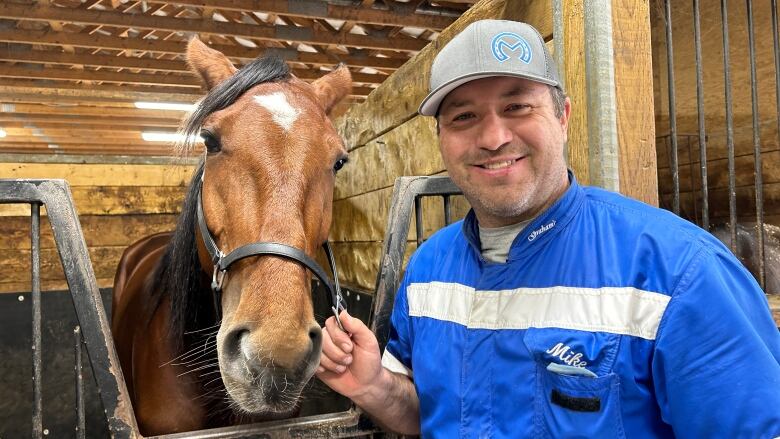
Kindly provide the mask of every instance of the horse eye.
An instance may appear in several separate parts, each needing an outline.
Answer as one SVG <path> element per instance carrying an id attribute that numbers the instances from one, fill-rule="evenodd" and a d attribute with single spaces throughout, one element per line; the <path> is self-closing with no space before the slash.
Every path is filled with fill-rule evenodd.
<path id="1" fill-rule="evenodd" d="M 342 158 L 338 160 L 337 160 L 333 167 L 334 172 L 338 172 L 348 161 L 348 159 L 346 158 Z"/>
<path id="2" fill-rule="evenodd" d="M 213 153 L 219 152 L 221 149 L 221 145 L 218 139 L 211 133 L 207 131 L 202 131 L 200 134 L 203 139 L 208 152 Z"/>

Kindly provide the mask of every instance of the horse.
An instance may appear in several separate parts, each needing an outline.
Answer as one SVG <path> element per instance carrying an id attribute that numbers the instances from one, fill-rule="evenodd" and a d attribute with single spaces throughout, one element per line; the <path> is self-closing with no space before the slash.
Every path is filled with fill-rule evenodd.
<path id="1" fill-rule="evenodd" d="M 780 294 L 780 227 L 767 223 L 763 223 L 764 235 L 764 256 L 765 282 L 764 289 L 767 294 L 774 295 Z M 760 276 L 760 262 L 758 246 L 758 233 L 759 229 L 756 222 L 742 222 L 735 225 L 736 235 L 735 255 L 752 274 L 758 280 Z M 713 226 L 712 233 L 727 246 L 730 246 L 731 240 L 730 230 L 727 224 Z"/>
<path id="2" fill-rule="evenodd" d="M 193 150 L 200 133 L 206 150 L 192 177 L 175 230 L 146 237 L 128 247 L 122 256 L 115 277 L 112 307 L 112 333 L 140 432 L 145 436 L 209 428 L 241 422 L 288 417 L 296 412 L 302 391 L 318 366 L 322 340 L 321 329 L 314 318 L 311 291 L 311 272 L 322 279 L 326 274 L 312 258 L 327 239 L 332 217 L 332 200 L 336 172 L 347 162 L 347 151 L 327 114 L 351 91 L 351 74 L 343 65 L 309 84 L 293 76 L 284 61 L 263 56 L 237 70 L 227 57 L 194 38 L 188 43 L 186 57 L 191 70 L 202 79 L 208 92 L 182 125 L 179 149 L 185 154 Z M 339 292 L 327 283 L 336 315 L 341 307 Z"/>

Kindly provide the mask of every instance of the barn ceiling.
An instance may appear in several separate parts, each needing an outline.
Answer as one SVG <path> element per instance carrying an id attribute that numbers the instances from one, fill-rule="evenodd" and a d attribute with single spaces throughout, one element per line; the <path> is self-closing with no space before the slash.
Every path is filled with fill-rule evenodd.
<path id="1" fill-rule="evenodd" d="M 195 35 L 229 56 L 235 64 L 241 65 L 269 51 L 287 60 L 294 74 L 305 80 L 315 79 L 339 63 L 348 64 L 355 82 L 350 102 L 359 102 L 395 70 L 425 46 L 477 0 L 412 0 L 407 2 L 391 0 L 142 0 L 54 0 L 22 1 L 0 0 L 0 137 L 0 153 L 108 155 L 169 155 L 170 147 L 166 141 L 143 141 L 142 133 L 174 133 L 185 111 L 137 108 L 138 102 L 192 103 L 204 93 L 197 79 L 187 71 L 183 55 L 187 40 Z"/>

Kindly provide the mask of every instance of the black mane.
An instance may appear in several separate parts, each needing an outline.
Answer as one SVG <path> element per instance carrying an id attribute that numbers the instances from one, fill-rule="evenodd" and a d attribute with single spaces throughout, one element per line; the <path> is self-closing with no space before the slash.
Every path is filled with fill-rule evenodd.
<path id="1" fill-rule="evenodd" d="M 176 229 L 166 250 L 154 273 L 154 307 L 159 306 L 166 294 L 170 300 L 170 336 L 175 349 L 179 351 L 186 346 L 184 338 L 187 333 L 218 323 L 214 308 L 214 303 L 208 280 L 202 270 L 198 255 L 196 237 L 196 213 L 199 182 L 203 173 L 205 161 L 201 160 L 190 182 L 181 213 L 178 219 Z M 255 60 L 240 69 L 235 74 L 212 89 L 200 102 L 197 107 L 184 123 L 181 130 L 184 140 L 178 145 L 185 153 L 192 149 L 205 119 L 210 114 L 230 106 L 245 92 L 256 85 L 269 82 L 278 82 L 291 78 L 289 68 L 281 59 L 273 57 L 263 57 Z"/>

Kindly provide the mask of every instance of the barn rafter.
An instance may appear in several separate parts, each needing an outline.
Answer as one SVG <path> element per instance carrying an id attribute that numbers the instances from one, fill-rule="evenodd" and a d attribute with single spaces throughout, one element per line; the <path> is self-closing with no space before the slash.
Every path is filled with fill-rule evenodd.
<path id="1" fill-rule="evenodd" d="M 204 93 L 198 80 L 189 71 L 183 56 L 188 39 L 197 36 L 240 66 L 261 55 L 274 55 L 286 60 L 295 76 L 310 82 L 342 63 L 351 70 L 355 86 L 347 102 L 335 111 L 342 112 L 352 103 L 359 102 L 468 9 L 475 0 L 442 3 L 431 0 L 330 0 L 13 0 L 0 3 L 0 104 L 5 104 L 0 112 L 0 127 L 7 135 L 0 138 L 0 152 L 41 152 L 46 144 L 50 153 L 119 154 L 120 145 L 94 139 L 107 139 L 100 131 L 109 124 L 123 129 L 121 138 L 137 146 L 134 153 L 167 154 L 170 146 L 140 141 L 142 130 L 173 131 L 185 112 L 178 111 L 175 118 L 123 117 L 135 101 L 193 103 Z M 56 109 L 50 112 L 21 112 L 21 104 Z M 166 124 L 153 124 L 151 120 L 165 120 Z M 75 130 L 63 130 L 69 123 Z"/>

